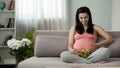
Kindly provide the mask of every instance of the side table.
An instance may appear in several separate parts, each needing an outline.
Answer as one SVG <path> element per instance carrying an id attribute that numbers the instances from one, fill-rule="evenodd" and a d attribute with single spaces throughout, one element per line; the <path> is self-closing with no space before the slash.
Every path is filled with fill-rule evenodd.
<path id="1" fill-rule="evenodd" d="M 0 64 L 0 68 L 17 68 L 17 63 L 16 65 L 15 59 L 4 59 Z"/>

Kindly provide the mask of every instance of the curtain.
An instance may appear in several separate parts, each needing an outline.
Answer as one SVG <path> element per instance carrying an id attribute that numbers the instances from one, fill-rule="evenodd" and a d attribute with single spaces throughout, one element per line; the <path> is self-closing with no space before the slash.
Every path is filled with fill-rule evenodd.
<path id="1" fill-rule="evenodd" d="M 16 8 L 15 7 L 16 15 L 15 13 L 16 17 L 15 15 L 16 19 L 16 33 L 17 35 L 21 35 L 26 32 L 30 30 L 32 28 L 43 30 L 68 30 L 68 13 L 67 15 L 68 6 L 67 6 L 68 4 L 67 0 L 16 0 L 16 6 L 15 4 Z"/>

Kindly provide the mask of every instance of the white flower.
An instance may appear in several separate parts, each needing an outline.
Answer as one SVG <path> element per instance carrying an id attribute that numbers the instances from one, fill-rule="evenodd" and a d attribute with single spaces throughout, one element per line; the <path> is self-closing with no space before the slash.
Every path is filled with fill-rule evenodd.
<path id="1" fill-rule="evenodd" d="M 22 44 L 27 44 L 28 47 L 31 43 L 32 43 L 29 39 L 25 38 L 24 37 L 21 41 L 24 43 Z"/>
<path id="2" fill-rule="evenodd" d="M 8 47 L 12 49 L 19 49 L 21 46 L 22 48 L 23 42 L 20 41 L 13 38 L 13 39 L 7 41 Z"/>
<path id="3" fill-rule="evenodd" d="M 12 44 L 15 44 L 13 43 L 17 40 L 13 38 L 13 39 L 7 41 L 8 47 L 11 47 Z"/>
<path id="4" fill-rule="evenodd" d="M 20 47 L 24 47 L 25 45 L 29 46 L 32 42 L 28 39 L 24 38 L 20 41 L 21 40 L 17 40 L 13 38 L 13 39 L 7 41 L 8 47 L 14 50 L 14 49 L 18 50 Z"/>

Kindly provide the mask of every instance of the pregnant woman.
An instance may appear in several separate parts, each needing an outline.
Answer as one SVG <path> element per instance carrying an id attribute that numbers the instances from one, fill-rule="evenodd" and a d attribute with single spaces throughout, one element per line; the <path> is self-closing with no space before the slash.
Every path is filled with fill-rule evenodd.
<path id="1" fill-rule="evenodd" d="M 87 64 L 99 62 L 104 61 L 108 59 L 110 55 L 109 49 L 104 47 L 106 45 L 112 43 L 113 39 L 111 35 L 105 31 L 104 30 L 103 28 L 97 25 L 92 23 L 92 18 L 91 13 L 88 7 L 84 6 L 79 8 L 78 9 L 76 12 L 76 24 L 71 27 L 69 34 L 69 40 L 68 47 L 68 51 L 66 51 L 62 52 L 60 56 L 62 61 L 69 63 L 87 63 Z M 97 36 L 99 35 L 101 36 L 105 39 L 101 41 L 100 42 L 96 42 Z"/>

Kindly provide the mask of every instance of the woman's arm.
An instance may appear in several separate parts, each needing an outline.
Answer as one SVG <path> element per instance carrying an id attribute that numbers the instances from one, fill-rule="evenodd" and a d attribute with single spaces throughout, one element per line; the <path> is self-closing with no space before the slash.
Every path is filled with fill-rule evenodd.
<path id="1" fill-rule="evenodd" d="M 70 30 L 69 35 L 68 48 L 69 51 L 74 52 L 73 46 L 74 42 L 74 37 L 75 29 L 75 25 L 73 25 Z"/>
<path id="2" fill-rule="evenodd" d="M 113 37 L 101 27 L 97 25 L 94 25 L 94 29 L 97 33 L 98 34 L 104 38 L 105 39 L 101 41 L 93 44 L 91 48 L 88 50 L 90 50 L 90 54 L 96 50 L 98 48 L 104 46 L 113 42 Z"/>
<path id="3" fill-rule="evenodd" d="M 94 44 L 94 46 L 99 47 L 109 44 L 113 42 L 113 37 L 101 27 L 97 25 L 94 25 L 94 28 L 97 33 L 105 39 L 99 42 Z"/>

